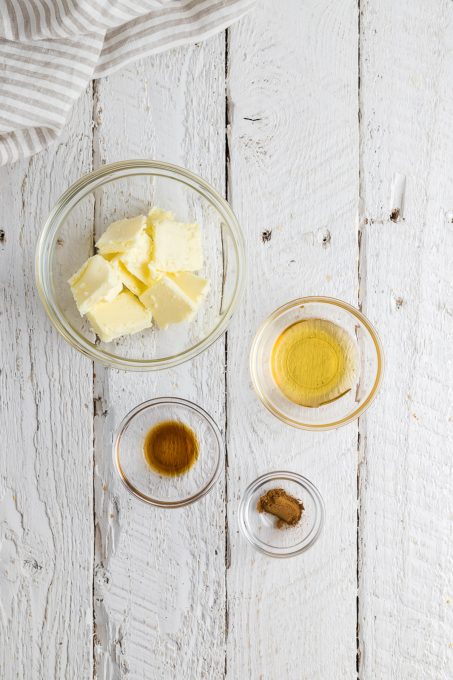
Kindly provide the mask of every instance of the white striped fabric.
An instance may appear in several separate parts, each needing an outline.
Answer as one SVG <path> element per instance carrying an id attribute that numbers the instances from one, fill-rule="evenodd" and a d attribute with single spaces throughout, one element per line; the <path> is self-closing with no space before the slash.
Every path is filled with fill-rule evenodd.
<path id="1" fill-rule="evenodd" d="M 85 89 L 90 79 L 104 76 L 135 59 L 189 42 L 205 38 L 226 27 L 248 11 L 255 0 L 0 0 L 0 166 L 40 151 L 59 136 L 74 102 Z"/>

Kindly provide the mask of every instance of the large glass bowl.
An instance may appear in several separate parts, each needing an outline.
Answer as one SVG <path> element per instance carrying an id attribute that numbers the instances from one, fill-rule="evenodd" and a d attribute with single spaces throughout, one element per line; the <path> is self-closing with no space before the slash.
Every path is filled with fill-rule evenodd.
<path id="1" fill-rule="evenodd" d="M 55 327 L 72 346 L 92 359 L 116 368 L 141 371 L 165 368 L 193 358 L 214 342 L 225 330 L 239 299 L 244 279 L 244 244 L 241 229 L 228 203 L 205 181 L 188 170 L 162 162 L 142 160 L 130 160 L 107 165 L 82 177 L 60 197 L 48 218 L 38 242 L 36 256 L 36 277 L 39 294 L 48 315 Z M 110 343 L 97 341 L 86 320 L 79 315 L 67 281 L 94 251 L 94 243 L 112 221 L 147 213 L 153 205 L 173 211 L 178 221 L 199 222 L 202 232 L 205 268 L 199 273 L 210 281 L 210 290 L 195 318 L 190 322 L 174 325 L 165 330 L 153 327 L 135 335 L 122 337 Z"/>
<path id="2" fill-rule="evenodd" d="M 376 396 L 382 379 L 383 365 L 383 354 L 378 336 L 373 326 L 361 312 L 345 302 L 327 297 L 307 297 L 294 300 L 277 309 L 265 321 L 259 329 L 254 339 L 250 356 L 250 367 L 253 384 L 259 397 L 268 410 L 287 424 L 303 429 L 312 430 L 322 430 L 333 429 L 351 422 L 368 408 Z M 271 363 L 272 351 L 277 340 L 283 332 L 294 324 L 309 319 L 320 319 L 328 321 L 341 328 L 349 337 L 354 350 L 356 368 L 354 383 L 349 391 L 340 398 L 315 407 L 309 407 L 290 401 L 278 387 L 274 379 Z"/>

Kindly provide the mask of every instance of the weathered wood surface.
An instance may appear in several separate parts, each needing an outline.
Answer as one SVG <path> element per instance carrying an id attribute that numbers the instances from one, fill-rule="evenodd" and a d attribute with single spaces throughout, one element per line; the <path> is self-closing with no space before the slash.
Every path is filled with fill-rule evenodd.
<path id="1" fill-rule="evenodd" d="M 447 0 L 392 3 L 388 0 L 286 0 L 282 3 L 261 0 L 252 14 L 228 31 L 207 41 L 144 60 L 90 86 L 76 108 L 63 140 L 43 154 L 0 171 L 1 395 L 3 442 L 0 464 L 0 673 L 2 679 L 92 678 L 106 679 L 343 680 L 448 680 L 453 674 L 452 408 L 453 374 L 451 351 L 453 328 L 451 265 L 453 253 L 453 98 L 452 3 Z M 81 174 L 103 163 L 134 157 L 154 157 L 188 166 L 227 194 L 246 234 L 249 275 L 245 297 L 226 337 L 192 363 L 153 375 L 123 373 L 93 366 L 54 333 L 39 303 L 33 277 L 34 246 L 43 221 L 60 192 Z M 386 355 L 386 376 L 381 395 L 365 417 L 339 431 L 317 435 L 289 429 L 266 412 L 253 393 L 248 375 L 248 353 L 255 328 L 274 307 L 296 296 L 317 293 L 336 296 L 360 305 L 380 331 Z M 228 468 L 213 493 L 196 506 L 171 512 L 149 508 L 130 498 L 114 477 L 111 461 L 112 432 L 127 411 L 140 401 L 163 394 L 191 398 L 212 413 L 227 439 Z M 317 545 L 302 558 L 273 561 L 253 552 L 237 531 L 237 507 L 244 488 L 258 474 L 279 467 L 302 472 L 318 486 L 326 502 L 326 527 Z"/>
<path id="2" fill-rule="evenodd" d="M 127 412 L 138 403 L 155 396 L 178 396 L 192 400 L 206 409 L 223 428 L 225 420 L 224 399 L 225 348 L 222 339 L 195 361 L 157 374 L 133 374 L 96 368 L 95 401 L 99 406 L 95 422 L 95 511 L 96 515 L 95 644 L 96 673 L 101 680 L 129 677 L 160 679 L 183 678 L 188 668 L 192 678 L 222 678 L 224 667 L 225 614 L 225 513 L 223 476 L 209 496 L 194 506 L 177 510 L 161 510 L 146 506 L 130 498 L 116 479 L 111 460 L 112 432 Z M 124 158 L 158 158 L 194 169 L 222 192 L 225 186 L 224 87 L 224 59 L 225 39 L 223 34 L 201 44 L 181 49 L 132 65 L 113 76 L 97 83 L 95 108 L 96 128 L 94 143 L 96 165 Z"/>
<path id="3" fill-rule="evenodd" d="M 0 327 L 1 359 L 0 387 L 2 441 L 0 465 L 0 677 L 5 680 L 36 678 L 85 678 L 91 675 L 93 534 L 92 457 L 92 367 L 83 357 L 76 354 L 51 327 L 39 300 L 34 281 L 34 250 L 38 234 L 51 208 L 63 190 L 91 167 L 91 98 L 88 92 L 78 103 L 64 136 L 57 146 L 31 159 L 0 170 L 0 228 L 3 232 L 0 247 L 1 307 Z"/>
<path id="4" fill-rule="evenodd" d="M 303 295 L 320 294 L 337 296 L 356 304 L 358 291 L 357 248 L 358 173 L 357 84 L 357 18 L 355 1 L 336 3 L 316 0 L 301 3 L 296 0 L 277 7 L 270 1 L 232 30 L 229 45 L 230 177 L 230 200 L 246 231 L 249 260 L 248 286 L 242 309 L 228 333 L 228 511 L 231 545 L 231 566 L 227 573 L 228 617 L 227 678 L 324 680 L 328 678 L 352 678 L 355 670 L 356 637 L 356 505 L 357 423 L 335 432 L 311 433 L 290 429 L 265 410 L 255 396 L 248 377 L 248 353 L 255 330 L 271 311 L 284 302 Z M 243 489 L 261 473 L 284 468 L 304 474 L 319 487 L 326 503 L 326 527 L 317 545 L 300 559 L 273 560 L 254 552 L 238 532 L 237 509 Z"/>
<path id="5" fill-rule="evenodd" d="M 453 26 L 453 4 L 445 0 L 433 3 L 376 1 L 362 1 L 361 31 L 361 196 L 363 201 L 361 218 L 363 271 L 362 298 L 364 311 L 379 328 L 386 354 L 386 375 L 381 395 L 363 423 L 360 474 L 360 568 L 359 613 L 361 658 L 360 678 L 415 678 L 435 680 L 453 678 L 453 458 L 453 369 L 451 345 L 453 338 L 452 272 L 453 252 L 453 125 L 453 54 L 450 43 Z"/>

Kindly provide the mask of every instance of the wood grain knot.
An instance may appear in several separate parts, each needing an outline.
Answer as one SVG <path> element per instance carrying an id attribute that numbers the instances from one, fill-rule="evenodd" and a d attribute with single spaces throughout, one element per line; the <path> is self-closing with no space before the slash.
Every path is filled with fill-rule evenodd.
<path id="1" fill-rule="evenodd" d="M 108 409 L 105 405 L 104 401 L 101 397 L 97 397 L 93 399 L 93 405 L 94 415 L 96 416 L 100 416 L 105 417 L 108 413 Z"/>
<path id="2" fill-rule="evenodd" d="M 42 570 L 42 565 L 38 563 L 38 561 L 34 558 L 28 558 L 23 561 L 23 567 L 24 571 L 28 573 L 31 577 L 32 576 L 38 573 Z"/>

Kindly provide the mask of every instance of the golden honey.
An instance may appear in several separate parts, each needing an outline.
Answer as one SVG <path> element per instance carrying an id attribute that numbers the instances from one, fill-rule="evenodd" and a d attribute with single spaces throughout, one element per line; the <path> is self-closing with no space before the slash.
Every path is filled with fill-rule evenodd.
<path id="1" fill-rule="evenodd" d="M 273 347 L 271 357 L 271 365 L 274 381 L 283 394 L 292 402 L 307 407 L 318 407 L 340 398 L 350 391 L 354 385 L 356 376 L 356 348 L 351 336 L 342 328 L 330 321 L 317 318 L 311 318 L 297 322 L 285 329 L 277 339 Z"/>

